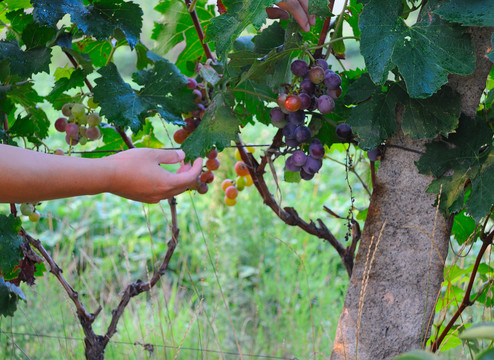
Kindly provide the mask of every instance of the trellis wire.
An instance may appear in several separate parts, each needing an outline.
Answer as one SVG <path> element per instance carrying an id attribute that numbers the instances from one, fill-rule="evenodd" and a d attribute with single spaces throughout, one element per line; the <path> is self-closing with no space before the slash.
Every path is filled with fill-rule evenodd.
<path id="1" fill-rule="evenodd" d="M 83 342 L 85 340 L 82 338 L 70 337 L 66 337 L 55 335 L 41 334 L 29 333 L 15 332 L 5 331 L 0 328 L 0 334 L 12 335 L 19 336 L 26 336 L 42 338 L 47 338 L 61 340 L 79 341 Z M 177 347 L 169 345 L 165 345 L 149 343 L 130 342 L 120 341 L 111 341 L 111 344 L 137 346 L 141 346 L 145 348 L 152 346 L 154 348 L 160 348 L 177 349 Z M 235 352 L 223 351 L 211 349 L 204 349 L 185 347 L 181 347 L 180 350 L 190 351 L 210 353 L 214 353 L 218 354 L 240 356 L 240 354 Z M 242 354 L 242 356 L 253 358 L 275 359 L 290 360 L 298 360 L 298 357 L 283 357 L 267 355 L 246 354 Z"/>

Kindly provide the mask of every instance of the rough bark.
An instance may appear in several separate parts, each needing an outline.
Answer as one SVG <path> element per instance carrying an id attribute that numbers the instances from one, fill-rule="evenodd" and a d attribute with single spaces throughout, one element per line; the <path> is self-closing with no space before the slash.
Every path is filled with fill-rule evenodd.
<path id="1" fill-rule="evenodd" d="M 424 347 L 433 320 L 435 303 L 443 280 L 444 260 L 447 256 L 450 233 L 450 224 L 433 206 L 436 196 L 424 193 L 433 178 L 419 174 L 414 163 L 421 155 L 415 151 L 424 151 L 425 141 L 412 140 L 399 131 L 387 142 L 386 153 L 380 164 L 359 250 L 337 330 L 331 360 L 352 359 L 391 359 L 400 353 Z M 477 68 L 474 74 L 467 76 L 450 76 L 450 86 L 460 93 L 462 101 L 462 112 L 470 116 L 475 114 L 492 63 L 485 56 L 493 29 L 479 29 L 472 31 L 477 57 Z M 397 122 L 401 119 L 400 111 L 397 111 Z"/>

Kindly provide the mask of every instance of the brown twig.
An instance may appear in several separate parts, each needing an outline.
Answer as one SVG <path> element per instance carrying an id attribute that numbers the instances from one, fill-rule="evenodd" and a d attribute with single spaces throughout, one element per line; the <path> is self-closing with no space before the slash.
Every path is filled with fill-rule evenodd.
<path id="1" fill-rule="evenodd" d="M 272 156 L 279 148 L 282 143 L 281 141 L 282 137 L 281 131 L 278 131 L 273 140 L 272 144 L 261 158 L 261 163 L 259 164 L 252 154 L 248 153 L 240 140 L 237 144 L 241 157 L 247 166 L 256 188 L 263 199 L 265 204 L 270 207 L 277 216 L 288 225 L 292 226 L 296 226 L 309 233 L 329 242 L 336 250 L 341 258 L 349 276 L 351 276 L 353 266 L 354 256 L 350 247 L 346 248 L 339 242 L 320 219 L 316 220 L 317 224 L 311 220 L 307 222 L 300 218 L 296 210 L 292 207 L 288 207 L 282 208 L 270 192 L 264 178 L 265 166 L 270 160 Z"/>
<path id="2" fill-rule="evenodd" d="M 214 61 L 215 59 L 209 47 L 204 41 L 205 35 L 196 11 L 194 8 L 193 10 L 189 12 L 191 18 L 195 28 L 201 44 L 206 55 L 207 59 L 210 59 Z M 185 5 L 186 3 L 187 8 L 189 8 L 191 4 L 191 0 L 185 0 Z"/>
<path id="3" fill-rule="evenodd" d="M 71 62 L 75 69 L 79 69 L 79 65 L 76 60 L 71 54 L 66 51 L 64 51 L 65 54 L 68 58 L 70 62 Z M 93 87 L 92 85 L 87 78 L 86 76 L 84 79 L 85 84 L 91 92 L 93 91 Z"/>
<path id="4" fill-rule="evenodd" d="M 322 46 L 325 42 L 328 33 L 330 28 L 331 21 L 331 17 L 327 17 L 324 22 L 323 25 L 319 38 L 317 46 Z M 322 57 L 322 54 L 323 48 L 321 47 L 314 52 L 314 58 L 317 59 Z M 335 0 L 329 0 L 329 7 L 331 12 L 333 11 L 334 5 Z"/>
<path id="5" fill-rule="evenodd" d="M 474 281 L 483 256 L 485 252 L 492 243 L 494 236 L 494 231 L 493 231 L 484 237 L 481 249 L 480 249 L 471 273 L 468 285 L 461 303 L 457 310 L 448 323 L 445 327 L 441 334 L 437 339 L 431 346 L 431 351 L 436 352 L 439 348 L 440 345 L 447 335 L 451 328 L 452 328 L 456 321 L 467 307 L 473 305 L 475 300 L 471 300 L 470 298 L 473 287 Z"/>

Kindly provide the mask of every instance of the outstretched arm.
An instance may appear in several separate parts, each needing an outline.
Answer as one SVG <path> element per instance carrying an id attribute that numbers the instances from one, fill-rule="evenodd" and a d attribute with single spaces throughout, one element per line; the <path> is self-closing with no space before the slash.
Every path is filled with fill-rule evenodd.
<path id="1" fill-rule="evenodd" d="M 165 150 L 142 148 L 129 150 L 107 157 L 99 159 L 90 159 L 52 155 L 6 145 L 0 145 L 0 203 L 13 203 L 32 202 L 83 195 L 91 195 L 108 192 L 133 200 L 149 203 L 154 203 L 178 194 L 186 190 L 188 185 L 194 182 L 200 174 L 202 166 L 202 159 L 197 159 L 192 166 L 187 166 L 179 173 L 172 173 L 162 168 L 159 164 L 170 164 L 182 162 L 185 156 L 182 151 Z"/>

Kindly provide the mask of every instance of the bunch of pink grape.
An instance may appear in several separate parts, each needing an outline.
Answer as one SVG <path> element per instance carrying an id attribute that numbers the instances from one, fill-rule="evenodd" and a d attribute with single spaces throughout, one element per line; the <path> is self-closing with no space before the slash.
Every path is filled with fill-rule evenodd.
<path id="1" fill-rule="evenodd" d="M 196 180 L 196 182 L 189 186 L 188 190 L 196 190 L 200 194 L 204 194 L 208 192 L 209 188 L 208 184 L 212 183 L 215 177 L 213 172 L 220 167 L 220 162 L 218 158 L 217 160 L 218 153 L 217 149 L 213 148 L 207 155 L 207 159 L 205 165 L 205 170 L 203 170 L 200 176 Z"/>
<path id="2" fill-rule="evenodd" d="M 320 170 L 325 153 L 325 149 L 320 140 L 314 137 L 306 122 L 307 115 L 317 111 L 324 115 L 333 111 L 335 104 L 334 100 L 342 94 L 341 83 L 341 77 L 329 68 L 327 62 L 323 59 L 318 59 L 310 67 L 305 60 L 294 60 L 291 66 L 291 71 L 297 78 L 295 86 L 287 87 L 284 93 L 280 94 L 277 99 L 278 106 L 270 110 L 271 123 L 275 126 L 282 129 L 284 140 L 291 154 L 286 160 L 285 166 L 288 171 L 299 172 L 302 179 L 309 180 Z"/>
<path id="3" fill-rule="evenodd" d="M 90 140 L 98 140 L 101 136 L 101 132 L 98 125 L 101 123 L 100 115 L 92 111 L 99 106 L 94 103 L 93 99 L 89 98 L 87 107 L 79 103 L 67 103 L 62 106 L 62 114 L 66 117 L 61 117 L 56 120 L 54 125 L 57 131 L 66 133 L 65 139 L 68 145 L 72 146 L 79 144 L 84 145 Z"/>

